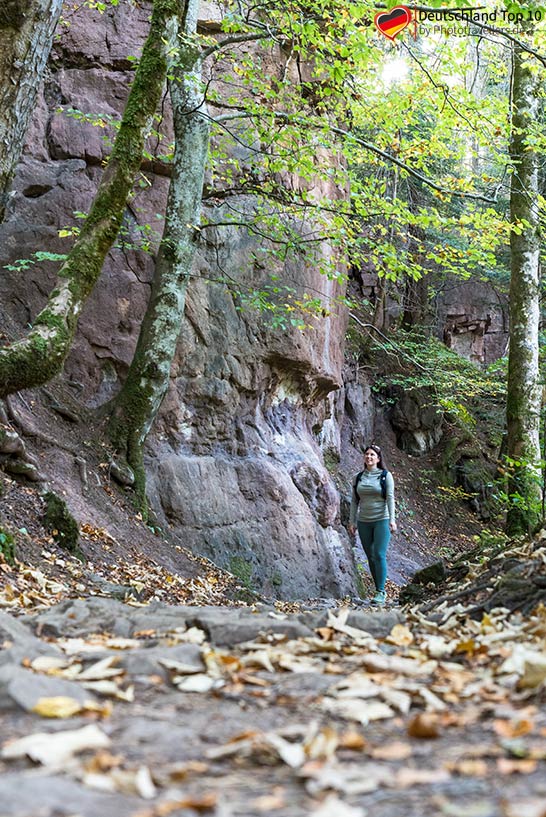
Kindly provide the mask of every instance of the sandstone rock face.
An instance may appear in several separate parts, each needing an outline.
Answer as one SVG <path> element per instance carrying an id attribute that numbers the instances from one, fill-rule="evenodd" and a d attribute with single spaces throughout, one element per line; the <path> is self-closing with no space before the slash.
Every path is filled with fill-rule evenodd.
<path id="1" fill-rule="evenodd" d="M 393 408 L 390 419 L 397 436 L 397 443 L 402 450 L 414 455 L 422 455 L 433 449 L 442 437 L 443 432 L 442 428 L 443 414 L 436 404 L 429 390 L 423 388 L 404 392 L 399 395 L 396 403 Z"/>
<path id="2" fill-rule="evenodd" d="M 464 357 L 481 364 L 489 364 L 506 354 L 508 341 L 508 322 L 509 310 L 507 297 L 486 283 L 474 281 L 468 282 L 459 282 L 447 288 L 438 298 L 437 322 L 438 334 L 442 336 L 446 345 Z"/>
<path id="3" fill-rule="evenodd" d="M 161 527 L 176 540 L 239 574 L 250 586 L 283 597 L 355 594 L 349 543 L 339 523 L 339 497 L 322 460 L 320 442 L 335 448 L 339 441 L 328 395 L 340 387 L 346 314 L 340 306 L 305 332 L 272 330 L 259 314 L 241 306 L 241 294 L 262 286 L 272 272 L 280 273 L 284 284 L 319 296 L 331 308 L 340 286 L 321 275 L 315 265 L 292 261 L 258 264 L 254 258 L 262 240 L 232 225 L 202 231 L 170 387 L 148 446 L 147 463 L 152 508 Z M 35 259 L 35 251 L 65 253 L 71 241 L 57 232 L 76 228 L 91 203 L 114 132 L 112 124 L 121 114 L 133 71 L 132 55 L 138 54 L 146 33 L 150 4 L 121 4 L 103 14 L 79 8 L 55 47 L 15 181 L 10 213 L 0 229 L 0 266 L 12 265 L 0 275 L 0 300 L 5 306 L 0 328 L 8 340 L 20 336 L 45 302 L 55 280 L 56 262 Z M 107 259 L 101 279 L 81 316 L 77 338 L 64 370 L 67 379 L 80 385 L 81 398 L 91 407 L 103 405 L 118 391 L 133 354 L 149 293 L 169 181 L 166 165 L 147 161 L 126 212 L 123 233 Z M 221 11 L 216 3 L 202 3 L 202 29 L 217 31 Z M 226 221 L 226 205 L 217 204 L 205 213 L 214 222 Z M 239 198 L 234 205 L 243 216 L 253 210 L 253 200 Z M 166 104 L 162 129 L 169 141 L 169 117 Z M 137 250 L 144 237 L 151 245 L 150 253 Z M 31 259 L 24 273 L 18 269 L 17 259 Z M 342 195 L 343 191 L 321 188 L 315 192 Z"/>

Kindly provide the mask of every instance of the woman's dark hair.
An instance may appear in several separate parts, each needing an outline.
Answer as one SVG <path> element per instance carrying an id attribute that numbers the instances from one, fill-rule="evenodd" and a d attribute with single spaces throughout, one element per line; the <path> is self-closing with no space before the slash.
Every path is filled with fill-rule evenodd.
<path id="1" fill-rule="evenodd" d="M 368 450 L 372 450 L 379 458 L 378 463 L 378 467 L 382 470 L 387 469 L 383 461 L 381 449 L 378 445 L 368 445 L 364 451 L 364 456 Z"/>

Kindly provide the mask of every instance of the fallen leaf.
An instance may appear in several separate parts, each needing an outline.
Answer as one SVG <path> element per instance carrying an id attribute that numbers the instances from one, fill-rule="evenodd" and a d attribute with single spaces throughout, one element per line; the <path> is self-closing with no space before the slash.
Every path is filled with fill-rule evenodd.
<path id="1" fill-rule="evenodd" d="M 403 675 L 408 675 L 414 677 L 431 674 L 437 668 L 437 661 L 431 660 L 423 662 L 413 659 L 396 656 L 389 656 L 382 654 L 377 654 L 369 653 L 362 657 L 362 663 L 369 672 L 391 672 Z"/>
<path id="2" fill-rule="evenodd" d="M 367 745 L 367 741 L 359 732 L 352 730 L 348 730 L 341 734 L 339 744 L 341 748 L 356 751 L 362 751 Z"/>
<path id="3" fill-rule="evenodd" d="M 516 773 L 525 774 L 531 774 L 536 771 L 537 765 L 537 760 L 533 759 L 520 759 L 498 758 L 496 763 L 498 772 L 503 775 L 508 775 Z"/>
<path id="4" fill-rule="evenodd" d="M 263 737 L 266 742 L 274 749 L 282 761 L 292 768 L 298 768 L 302 766 L 306 759 L 306 754 L 303 745 L 290 743 L 275 733 L 266 733 Z"/>
<path id="5" fill-rule="evenodd" d="M 304 741 L 303 747 L 306 757 L 310 759 L 316 759 L 329 760 L 333 758 L 339 745 L 339 734 L 331 727 L 325 726 L 320 729 L 314 728 Z"/>
<path id="6" fill-rule="evenodd" d="M 527 719 L 522 719 L 506 720 L 498 719 L 493 722 L 493 729 L 500 737 L 507 738 L 514 738 L 521 737 L 533 731 L 534 727 L 534 723 Z"/>
<path id="7" fill-rule="evenodd" d="M 218 798 L 216 793 L 208 793 L 203 795 L 189 796 L 174 800 L 167 800 L 150 809 L 145 809 L 134 814 L 133 817 L 168 817 L 174 812 L 186 809 L 194 809 L 197 811 L 208 811 L 216 808 Z"/>
<path id="8" fill-rule="evenodd" d="M 387 704 L 373 699 L 368 701 L 355 698 L 339 700 L 326 697 L 321 701 L 321 707 L 332 714 L 339 716 L 347 720 L 354 721 L 366 725 L 371 721 L 389 718 L 394 716 L 394 711 Z"/>
<path id="9" fill-rule="evenodd" d="M 446 764 L 446 768 L 451 772 L 462 776 L 479 777 L 486 777 L 488 774 L 488 765 L 483 759 L 475 758 L 464 758 L 452 763 Z"/>
<path id="10" fill-rule="evenodd" d="M 162 666 L 178 675 L 189 675 L 201 673 L 203 672 L 203 666 L 199 667 L 194 664 L 190 664 L 183 662 L 165 658 L 161 658 L 157 661 Z"/>
<path id="11" fill-rule="evenodd" d="M 99 773 L 108 771 L 121 765 L 123 758 L 121 755 L 113 755 L 107 750 L 100 750 L 89 760 L 85 763 L 84 768 L 87 773 Z"/>
<path id="12" fill-rule="evenodd" d="M 44 673 L 49 673 L 53 670 L 65 669 L 69 664 L 65 657 L 49 656 L 41 655 L 27 663 L 34 671 Z"/>
<path id="13" fill-rule="evenodd" d="M 413 643 L 414 637 L 409 628 L 401 624 L 395 624 L 390 633 L 385 640 L 389 643 L 399 646 L 408 646 Z"/>
<path id="14" fill-rule="evenodd" d="M 404 768 L 397 771 L 393 779 L 393 785 L 397 788 L 409 788 L 418 785 L 425 785 L 449 781 L 450 777 L 448 770 L 444 769 L 420 769 Z"/>
<path id="15" fill-rule="evenodd" d="M 250 801 L 250 806 L 260 812 L 268 813 L 284 807 L 286 806 L 286 800 L 284 792 L 282 789 L 273 792 L 270 794 L 261 796 Z"/>
<path id="16" fill-rule="evenodd" d="M 104 681 L 93 681 L 84 683 L 83 686 L 88 690 L 126 702 L 134 702 L 134 686 L 130 685 L 124 690 L 117 685 L 114 681 L 102 680 Z"/>
<path id="17" fill-rule="evenodd" d="M 413 750 L 410 744 L 399 741 L 395 741 L 381 746 L 374 747 L 369 750 L 369 754 L 375 759 L 382 760 L 404 760 L 412 756 Z"/>
<path id="18" fill-rule="evenodd" d="M 77 677 L 78 680 L 101 680 L 110 678 L 124 673 L 124 669 L 112 666 L 118 661 L 118 656 L 110 656 L 95 663 L 82 672 Z"/>
<path id="19" fill-rule="evenodd" d="M 56 696 L 52 697 L 44 697 L 39 699 L 31 710 L 42 717 L 51 718 L 69 718 L 81 712 L 85 707 L 77 700 L 67 696 Z"/>
<path id="20" fill-rule="evenodd" d="M 313 796 L 330 789 L 349 795 L 366 794 L 375 791 L 382 785 L 387 785 L 392 778 L 392 770 L 378 764 L 368 763 L 365 768 L 365 774 L 360 763 L 347 764 L 325 763 L 318 761 L 309 761 L 299 770 L 299 775 L 307 780 L 306 785 L 307 791 Z"/>
<path id="21" fill-rule="evenodd" d="M 222 684 L 222 682 L 212 678 L 208 675 L 202 673 L 184 677 L 174 676 L 173 681 L 179 690 L 185 692 L 205 693 Z"/>
<path id="22" fill-rule="evenodd" d="M 46 766 L 57 768 L 61 767 L 75 755 L 83 751 L 94 749 L 109 748 L 111 741 L 94 723 L 76 730 L 67 730 L 54 733 L 35 733 L 8 743 L 2 748 L 2 759 L 12 759 L 27 756 L 31 759 Z"/>
<path id="23" fill-rule="evenodd" d="M 440 719 L 435 713 L 419 713 L 411 719 L 407 727 L 407 732 L 409 736 L 424 739 L 431 739 L 438 738 L 440 734 Z"/>

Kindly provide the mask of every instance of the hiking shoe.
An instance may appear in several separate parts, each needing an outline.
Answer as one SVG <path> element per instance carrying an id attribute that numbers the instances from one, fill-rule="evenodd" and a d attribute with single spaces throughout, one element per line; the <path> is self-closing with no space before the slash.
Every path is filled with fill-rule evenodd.
<path id="1" fill-rule="evenodd" d="M 371 602 L 373 605 L 382 606 L 386 603 L 386 592 L 384 591 L 377 591 Z"/>

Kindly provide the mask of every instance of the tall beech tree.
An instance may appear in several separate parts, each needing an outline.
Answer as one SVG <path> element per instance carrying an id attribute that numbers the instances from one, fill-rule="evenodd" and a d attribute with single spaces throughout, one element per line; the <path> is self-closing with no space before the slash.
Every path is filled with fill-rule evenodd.
<path id="1" fill-rule="evenodd" d="M 105 258 L 119 231 L 128 197 L 141 164 L 145 140 L 159 103 L 166 76 L 168 31 L 177 27 L 180 13 L 184 11 L 187 3 L 176 0 L 155 0 L 149 30 L 109 161 L 103 174 L 88 216 L 80 233 L 59 272 L 59 280 L 45 307 L 34 320 L 32 330 L 25 338 L 0 348 L 0 398 L 19 390 L 37 386 L 46 382 L 59 372 L 70 349 L 80 312 L 101 272 Z"/>
<path id="2" fill-rule="evenodd" d="M 511 266 L 510 301 L 510 337 L 507 394 L 507 454 L 512 475 L 509 481 L 509 492 L 514 500 L 509 505 L 506 530 L 511 534 L 527 533 L 538 521 L 540 514 L 540 452 L 539 431 L 541 400 L 541 390 L 539 379 L 540 257 L 539 228 L 539 155 L 530 138 L 540 112 L 539 95 L 542 78 L 536 64 L 516 43 L 513 53 L 510 154 L 513 167 L 510 188 L 510 213 L 511 223 L 510 244 Z"/>
<path id="3" fill-rule="evenodd" d="M 195 233 L 200 221 L 203 184 L 208 150 L 210 123 L 201 81 L 202 50 L 195 36 L 200 0 L 188 0 L 183 14 L 168 27 L 167 58 L 170 96 L 173 114 L 175 146 L 166 212 L 165 226 L 156 264 L 150 299 L 141 328 L 136 350 L 124 384 L 113 405 L 109 430 L 116 449 L 133 471 L 139 504 L 145 508 L 145 478 L 142 457 L 143 445 L 168 386 L 171 365 L 183 318 L 186 292 L 195 252 Z"/>
<path id="4" fill-rule="evenodd" d="M 62 0 L 3 0 L 0 6 L 0 223 L 4 218 L 12 178 L 21 153 L 30 117 L 33 110 L 37 93 L 52 45 L 54 33 L 61 14 Z"/>

